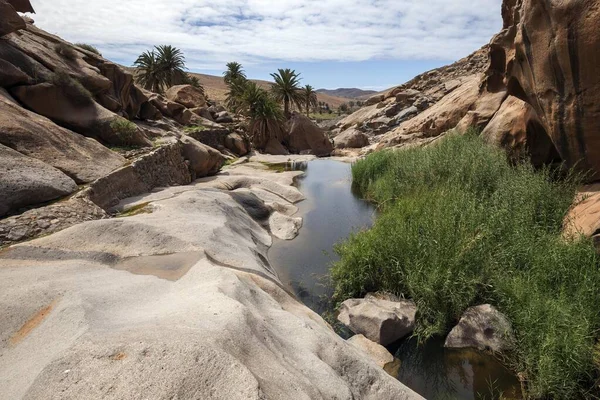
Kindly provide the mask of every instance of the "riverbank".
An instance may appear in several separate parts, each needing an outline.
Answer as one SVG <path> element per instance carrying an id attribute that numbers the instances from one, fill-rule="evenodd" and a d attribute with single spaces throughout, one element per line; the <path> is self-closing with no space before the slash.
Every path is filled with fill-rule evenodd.
<path id="1" fill-rule="evenodd" d="M 597 307 L 600 302 L 600 277 L 598 258 L 591 240 L 584 238 L 565 240 L 562 234 L 563 221 L 576 194 L 577 180 L 557 180 L 550 170 L 538 171 L 524 164 L 513 167 L 507 162 L 505 153 L 487 146 L 475 134 L 444 139 L 434 146 L 400 151 L 375 153 L 353 168 L 354 181 L 364 195 L 378 204 L 383 212 L 371 230 L 353 236 L 336 249 L 342 260 L 332 270 L 338 301 L 380 290 L 414 299 L 418 308 L 416 335 L 423 340 L 448 333 L 469 306 L 491 303 L 508 316 L 515 331 L 517 342 L 513 350 L 504 355 L 509 364 L 520 376 L 530 395 L 535 398 L 573 399 L 586 396 L 595 387 L 598 371 L 594 363 L 594 352 L 600 320 Z"/>
<path id="2" fill-rule="evenodd" d="M 335 334 L 324 320 L 290 295 L 267 260 L 267 251 L 273 240 L 268 230 L 292 231 L 297 225 L 293 211 L 302 194 L 290 185 L 298 172 L 275 173 L 259 162 L 229 167 L 217 176 L 123 200 L 118 206 L 122 217 L 81 223 L 55 234 L 7 248 L 0 255 L 0 303 L 5 311 L 0 318 L 0 398 L 120 399 L 125 398 L 282 399 L 416 399 L 420 398 Z"/>

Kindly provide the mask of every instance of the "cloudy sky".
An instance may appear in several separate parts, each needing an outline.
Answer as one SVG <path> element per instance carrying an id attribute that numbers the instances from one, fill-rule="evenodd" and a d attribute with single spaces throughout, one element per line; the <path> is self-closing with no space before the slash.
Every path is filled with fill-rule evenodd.
<path id="1" fill-rule="evenodd" d="M 426 70 L 447 64 L 469 54 L 489 41 L 501 29 L 500 0 L 177 0 L 30 0 L 38 14 L 33 16 L 38 26 L 71 41 L 89 43 L 98 47 L 105 57 L 129 66 L 140 53 L 157 44 L 171 44 L 184 50 L 190 71 L 220 75 L 227 61 L 241 61 L 251 78 L 266 79 L 276 68 L 291 67 L 302 73 L 303 82 L 320 88 L 355 87 L 381 89 L 401 83 Z"/>

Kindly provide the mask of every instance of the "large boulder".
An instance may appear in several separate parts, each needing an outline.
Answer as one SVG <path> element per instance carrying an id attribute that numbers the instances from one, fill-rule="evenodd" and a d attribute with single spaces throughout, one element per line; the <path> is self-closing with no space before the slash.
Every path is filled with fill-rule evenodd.
<path id="1" fill-rule="evenodd" d="M 189 109 L 182 105 L 178 103 L 169 100 L 160 95 L 156 94 L 150 94 L 149 100 L 150 104 L 160 111 L 161 114 L 171 118 L 183 125 L 187 125 L 191 122 L 194 115 Z"/>
<path id="2" fill-rule="evenodd" d="M 519 98 L 533 107 L 541 123 L 539 139 L 544 148 L 549 139 L 541 137 L 542 133 L 549 137 L 561 159 L 569 166 L 576 166 L 585 171 L 592 171 L 591 179 L 600 177 L 600 82 L 598 50 L 600 46 L 600 9 L 596 1 L 554 1 L 550 2 L 531 0 L 516 1 L 505 0 L 503 6 L 504 30 L 491 41 L 490 65 L 487 75 L 487 86 L 490 91 L 507 89 L 509 95 Z M 529 141 L 528 146 L 534 150 L 539 144 L 535 141 Z"/>
<path id="3" fill-rule="evenodd" d="M 225 160 L 220 152 L 210 147 L 205 145 L 190 137 L 184 135 L 180 139 L 183 144 L 182 153 L 185 159 L 189 161 L 192 174 L 192 179 L 203 177 L 208 175 L 212 175 L 219 171 L 223 165 Z"/>
<path id="4" fill-rule="evenodd" d="M 67 80 L 61 87 L 51 83 L 44 83 L 28 86 L 18 86 L 10 89 L 12 95 L 29 109 L 54 121 L 62 126 L 73 130 L 86 136 L 97 138 L 103 142 L 111 145 L 130 146 L 152 146 L 149 141 L 135 125 L 127 123 L 128 121 L 99 105 L 83 87 L 74 80 Z"/>
<path id="5" fill-rule="evenodd" d="M 337 319 L 355 333 L 364 335 L 366 338 L 384 346 L 391 344 L 403 338 L 412 332 L 415 327 L 415 317 L 417 308 L 413 301 L 395 299 L 384 296 L 378 296 L 369 294 L 363 299 L 349 299 L 342 303 Z"/>
<path id="6" fill-rule="evenodd" d="M 367 99 L 365 102 L 366 107 L 367 106 L 370 106 L 375 105 L 381 102 L 385 99 L 385 95 L 383 94 L 375 94 Z"/>
<path id="7" fill-rule="evenodd" d="M 22 18 L 18 14 L 13 6 L 4 0 L 0 0 L 0 37 L 16 31 L 22 29 L 26 29 L 26 24 Z"/>
<path id="8" fill-rule="evenodd" d="M 493 306 L 486 304 L 467 309 L 460 319 L 459 323 L 455 326 L 447 337 L 445 343 L 445 347 L 452 348 L 475 348 L 482 351 L 486 350 L 499 353 L 509 350 L 514 346 L 515 341 L 511 325 L 508 319 Z"/>
<path id="9" fill-rule="evenodd" d="M 294 113 L 287 124 L 289 134 L 288 145 L 290 151 L 295 152 L 309 151 L 318 157 L 330 155 L 333 150 L 333 145 L 327 135 L 326 132 L 304 115 L 300 113 Z"/>
<path id="10" fill-rule="evenodd" d="M 350 128 L 337 135 L 334 139 L 334 146 L 336 149 L 351 148 L 361 148 L 369 145 L 369 140 L 368 136 L 359 130 L 355 128 Z"/>
<path id="11" fill-rule="evenodd" d="M 509 96 L 504 102 L 482 133 L 482 137 L 488 142 L 505 149 L 511 159 L 516 161 L 529 157 L 533 165 L 540 166 L 552 160 L 560 161 L 560 156 L 556 153 L 555 148 L 544 131 L 541 123 L 535 110 L 527 103 L 513 96 Z M 533 146 L 528 144 L 533 142 Z"/>
<path id="12" fill-rule="evenodd" d="M 99 65 L 99 69 L 102 75 L 108 79 L 112 84 L 110 90 L 104 93 L 104 98 L 109 101 L 113 99 L 116 103 L 115 109 L 104 106 L 112 111 L 120 111 L 126 114 L 127 117 L 131 119 L 137 117 L 144 119 L 155 119 L 153 115 L 148 118 L 143 118 L 144 116 L 149 117 L 141 114 L 142 106 L 148 102 L 148 96 L 134 84 L 133 75 L 126 71 L 116 64 L 109 62 L 104 62 Z"/>
<path id="13" fill-rule="evenodd" d="M 56 199 L 74 192 L 77 188 L 76 182 L 60 171 L 41 161 L 27 157 L 5 146 L 0 145 L 0 194 L 0 217 L 24 207 Z"/>
<path id="14" fill-rule="evenodd" d="M 186 130 L 187 134 L 196 140 L 206 145 L 216 149 L 224 153 L 229 153 L 237 157 L 245 156 L 250 150 L 250 141 L 245 135 L 234 133 L 224 126 L 201 117 L 197 116 L 191 120 L 195 126 Z"/>
<path id="15" fill-rule="evenodd" d="M 125 163 L 125 159 L 116 153 L 103 146 L 95 140 L 80 135 L 58 126 L 48 119 L 25 109 L 12 100 L 8 94 L 0 88 L 0 143 L 17 151 L 26 156 L 38 159 L 60 170 L 80 184 L 90 182 L 103 176 L 118 168 Z"/>
<path id="16" fill-rule="evenodd" d="M 200 89 L 195 87 L 191 85 L 180 85 L 174 86 L 168 89 L 165 94 L 166 98 L 169 100 L 180 104 L 187 108 L 194 108 L 203 107 L 206 105 L 206 101 L 205 97 L 203 93 Z"/>

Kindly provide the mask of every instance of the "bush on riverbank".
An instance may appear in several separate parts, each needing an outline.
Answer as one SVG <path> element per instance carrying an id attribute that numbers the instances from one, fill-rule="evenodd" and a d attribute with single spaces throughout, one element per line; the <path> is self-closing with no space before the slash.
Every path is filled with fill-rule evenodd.
<path id="1" fill-rule="evenodd" d="M 380 205 L 382 213 L 371 230 L 355 234 L 335 249 L 342 259 L 331 270 L 338 301 L 361 296 L 370 291 L 385 290 L 414 299 L 419 308 L 417 336 L 423 340 L 435 335 L 446 334 L 468 306 L 486 303 L 494 304 L 511 319 L 516 332 L 518 345 L 510 360 L 516 370 L 524 374 L 531 396 L 538 398 L 570 399 L 587 396 L 597 373 L 594 364 L 594 348 L 600 325 L 600 279 L 599 260 L 591 241 L 582 237 L 566 242 L 561 235 L 562 223 L 576 191 L 577 179 L 572 176 L 558 181 L 549 170 L 536 172 L 528 165 L 511 166 L 502 151 L 488 147 L 475 133 L 462 136 L 450 136 L 434 146 L 373 154 L 353 167 L 354 183 L 364 196 Z"/>

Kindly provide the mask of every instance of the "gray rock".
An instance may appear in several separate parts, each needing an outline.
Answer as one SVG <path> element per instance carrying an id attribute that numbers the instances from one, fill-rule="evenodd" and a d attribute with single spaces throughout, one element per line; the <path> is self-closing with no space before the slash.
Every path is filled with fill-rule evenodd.
<path id="1" fill-rule="evenodd" d="M 62 172 L 41 161 L 27 157 L 7 147 L 0 145 L 0 201 L 0 217 L 25 206 L 33 205 L 56 199 L 74 192 L 77 188 L 76 183 Z"/>
<path id="2" fill-rule="evenodd" d="M 412 106 L 403 110 L 396 115 L 397 116 L 393 118 L 393 123 L 396 124 L 402 123 L 402 122 L 411 118 L 419 113 L 419 111 L 416 107 Z"/>
<path id="3" fill-rule="evenodd" d="M 218 113 L 217 113 L 215 117 L 215 121 L 218 123 L 233 123 L 233 119 L 231 115 L 226 111 L 222 111 Z"/>
<path id="4" fill-rule="evenodd" d="M 368 295 L 363 299 L 350 299 L 345 301 L 342 305 L 338 316 L 338 320 L 349 328 L 355 333 L 364 335 L 368 339 L 385 346 L 401 339 L 413 331 L 415 326 L 415 317 L 417 308 L 414 302 L 406 300 L 391 301 L 384 298 L 379 298 L 374 295 Z"/>
<path id="5" fill-rule="evenodd" d="M 377 94 L 370 97 L 370 98 L 366 100 L 365 105 L 366 106 L 368 106 L 376 104 L 383 101 L 384 99 L 384 95 L 382 94 Z"/>
<path id="6" fill-rule="evenodd" d="M 224 158 L 220 152 L 188 136 L 183 135 L 180 140 L 183 144 L 182 153 L 185 159 L 190 162 L 190 169 L 193 174 L 192 179 L 193 179 L 215 174 L 224 165 Z"/>
<path id="7" fill-rule="evenodd" d="M 453 348 L 475 348 L 482 351 L 487 350 L 498 353 L 511 349 L 515 341 L 511 324 L 505 315 L 501 313 L 493 306 L 486 304 L 467 309 L 461 318 L 457 326 L 455 326 L 447 337 L 444 347 Z"/>
<path id="8" fill-rule="evenodd" d="M 361 148 L 369 145 L 369 140 L 368 136 L 359 130 L 355 128 L 349 128 L 335 137 L 334 140 L 334 146 L 336 149 L 349 148 Z"/>

